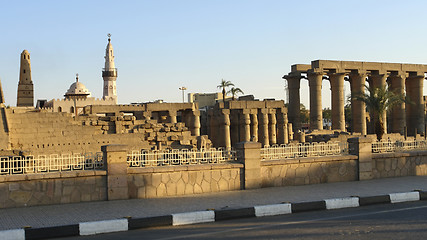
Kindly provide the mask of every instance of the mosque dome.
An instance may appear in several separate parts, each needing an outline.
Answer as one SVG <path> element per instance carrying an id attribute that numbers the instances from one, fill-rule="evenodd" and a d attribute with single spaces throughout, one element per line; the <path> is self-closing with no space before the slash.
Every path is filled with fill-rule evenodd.
<path id="1" fill-rule="evenodd" d="M 76 77 L 76 82 L 75 82 L 71 85 L 67 91 L 64 96 L 79 96 L 90 97 L 91 93 L 89 91 L 83 83 L 79 82 L 78 75 Z"/>

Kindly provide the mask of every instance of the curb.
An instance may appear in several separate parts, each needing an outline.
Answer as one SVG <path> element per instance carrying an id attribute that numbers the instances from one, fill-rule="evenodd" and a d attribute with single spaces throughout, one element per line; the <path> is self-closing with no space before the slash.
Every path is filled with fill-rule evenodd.
<path id="1" fill-rule="evenodd" d="M 346 208 L 388 203 L 395 203 L 412 201 L 427 200 L 427 191 L 416 190 L 412 192 L 396 193 L 385 195 L 361 197 L 350 197 L 330 199 L 319 201 L 277 204 L 256 206 L 248 208 L 219 210 L 212 210 L 180 213 L 162 216 L 142 218 L 127 218 L 110 220 L 87 222 L 83 222 L 78 224 L 41 228 L 35 228 L 27 227 L 20 229 L 4 230 L 0 232 L 0 238 L 4 240 L 14 240 L 43 239 L 61 237 L 79 236 L 132 230 L 133 229 L 146 228 L 164 226 L 173 226 L 212 222 L 240 218 L 271 216 L 289 214 L 301 212 L 324 210 Z"/>

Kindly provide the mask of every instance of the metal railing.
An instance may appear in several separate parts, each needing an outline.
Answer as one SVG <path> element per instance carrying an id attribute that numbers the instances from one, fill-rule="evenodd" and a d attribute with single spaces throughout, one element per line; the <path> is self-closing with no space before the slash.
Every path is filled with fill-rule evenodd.
<path id="1" fill-rule="evenodd" d="M 425 140 L 411 140 L 409 141 L 394 141 L 396 142 L 388 141 L 384 141 L 376 142 L 372 143 L 372 153 L 379 153 L 394 152 L 398 152 L 416 150 L 427 150 L 427 141 Z"/>
<path id="2" fill-rule="evenodd" d="M 307 157 L 324 156 L 335 155 L 339 155 L 348 154 L 348 144 L 345 142 L 322 142 L 318 143 L 314 142 L 315 143 L 303 143 L 297 144 L 279 145 L 267 146 L 261 149 L 261 160 L 272 160 L 285 159 Z"/>
<path id="3" fill-rule="evenodd" d="M 104 165 L 102 153 L 98 152 L 96 153 L 74 154 L 65 154 L 39 155 L 36 157 L 31 155 L 29 156 L 0 156 L 0 175 L 7 175 L 22 174 L 37 173 L 60 172 L 66 171 L 91 170 L 104 169 Z"/>
<path id="4" fill-rule="evenodd" d="M 127 159 L 128 167 L 146 167 L 165 166 L 186 165 L 209 164 L 216 164 L 220 163 L 237 161 L 237 155 L 235 150 L 228 150 L 220 148 L 216 149 L 212 147 L 211 149 L 191 150 L 185 150 L 187 149 L 180 150 L 176 149 L 158 150 L 149 150 L 133 151 L 127 155 Z"/>

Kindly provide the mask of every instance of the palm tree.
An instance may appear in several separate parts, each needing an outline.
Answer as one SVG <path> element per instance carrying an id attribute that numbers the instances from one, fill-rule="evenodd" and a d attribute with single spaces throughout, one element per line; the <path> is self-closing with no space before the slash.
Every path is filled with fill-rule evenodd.
<path id="1" fill-rule="evenodd" d="M 362 93 L 358 93 L 351 97 L 351 99 L 360 101 L 365 103 L 368 110 L 374 117 L 375 128 L 375 132 L 377 136 L 378 141 L 381 140 L 384 133 L 384 116 L 387 111 L 391 110 L 392 107 L 398 104 L 405 102 L 405 96 L 401 94 L 397 94 L 389 90 L 387 86 L 377 87 L 379 88 L 369 87 L 365 85 L 366 91 Z"/>
<path id="2" fill-rule="evenodd" d="M 244 93 L 240 88 L 236 88 L 232 87 L 227 93 L 231 94 L 232 96 L 232 100 L 235 100 L 235 96 L 237 96 L 239 94 L 244 94 Z"/>
<path id="3" fill-rule="evenodd" d="M 216 87 L 222 89 L 223 98 L 223 102 L 225 102 L 226 92 L 226 90 L 225 90 L 227 87 L 234 86 L 233 82 L 232 84 L 231 81 L 227 81 L 223 79 L 222 78 L 220 85 L 219 85 Z"/>

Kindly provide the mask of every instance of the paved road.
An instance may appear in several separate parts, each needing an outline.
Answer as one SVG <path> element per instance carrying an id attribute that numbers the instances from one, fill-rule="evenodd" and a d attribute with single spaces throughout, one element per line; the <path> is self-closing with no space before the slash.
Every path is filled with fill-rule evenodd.
<path id="1" fill-rule="evenodd" d="M 310 212 L 270 217 L 241 219 L 203 224 L 174 227 L 166 227 L 150 229 L 143 229 L 124 232 L 72 238 L 62 238 L 63 240 L 68 239 L 88 240 L 103 239 L 160 239 L 164 240 L 177 239 L 318 239 L 322 240 L 343 239 L 427 239 L 427 203 L 426 201 L 393 204 L 373 205 L 365 207 Z"/>

